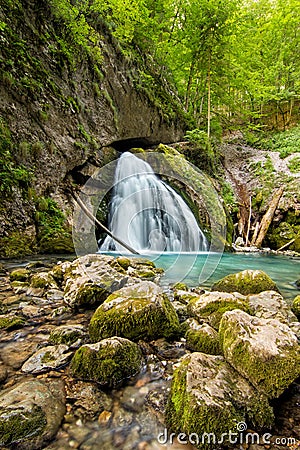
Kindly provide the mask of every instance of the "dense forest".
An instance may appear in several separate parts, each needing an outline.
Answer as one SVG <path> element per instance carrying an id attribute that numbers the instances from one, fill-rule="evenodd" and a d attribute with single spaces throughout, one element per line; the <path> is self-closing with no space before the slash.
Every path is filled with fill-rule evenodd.
<path id="1" fill-rule="evenodd" d="M 295 0 L 246 0 L 241 2 L 236 0 L 200 0 L 191 2 L 186 0 L 130 0 L 82 1 L 52 0 L 52 4 L 58 19 L 64 22 L 72 39 L 96 57 L 101 58 L 97 44 L 97 23 L 104 20 L 120 44 L 128 58 L 146 57 L 161 79 L 165 79 L 175 87 L 181 107 L 192 117 L 197 127 L 206 128 L 208 132 L 220 133 L 220 126 L 228 128 L 247 124 L 253 129 L 273 128 L 284 129 L 293 124 L 299 109 L 300 71 L 298 62 L 300 36 L 299 24 L 300 4 Z M 146 85 L 152 85 L 151 73 L 144 73 L 142 82 Z"/>

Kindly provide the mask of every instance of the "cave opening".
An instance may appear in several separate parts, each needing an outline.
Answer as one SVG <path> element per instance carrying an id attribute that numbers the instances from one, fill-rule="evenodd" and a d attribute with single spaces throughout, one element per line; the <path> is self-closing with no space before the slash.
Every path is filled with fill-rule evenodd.
<path id="1" fill-rule="evenodd" d="M 159 144 L 155 142 L 154 142 L 147 138 L 141 137 L 135 137 L 137 138 L 132 138 L 116 141 L 112 143 L 111 144 L 111 148 L 112 147 L 116 150 L 121 153 L 128 151 L 133 148 L 141 148 L 145 149 L 153 147 L 153 146 Z"/>

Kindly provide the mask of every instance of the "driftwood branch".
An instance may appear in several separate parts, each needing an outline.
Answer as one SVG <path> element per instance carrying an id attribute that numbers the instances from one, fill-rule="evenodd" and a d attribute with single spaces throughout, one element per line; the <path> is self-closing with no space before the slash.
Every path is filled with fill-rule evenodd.
<path id="1" fill-rule="evenodd" d="M 259 232 L 256 240 L 254 244 L 256 247 L 260 248 L 269 228 L 270 225 L 273 219 L 273 217 L 278 206 L 280 200 L 283 194 L 284 190 L 283 186 L 282 185 L 275 193 L 273 197 L 265 214 L 262 219 Z"/>
<path id="2" fill-rule="evenodd" d="M 249 242 L 249 235 L 251 222 L 252 208 L 252 201 L 251 196 L 250 194 L 249 201 L 249 210 L 248 221 L 246 237 L 246 246 L 248 246 Z"/>
<path id="3" fill-rule="evenodd" d="M 299 233 L 298 235 L 287 243 L 285 244 L 276 251 L 281 251 L 287 248 L 297 240 L 300 235 Z"/>
<path id="4" fill-rule="evenodd" d="M 89 210 L 79 196 L 75 195 L 74 191 L 70 188 L 70 193 L 74 199 L 84 212 L 91 221 L 97 225 L 108 235 L 113 239 L 120 244 L 125 248 L 131 253 L 138 255 L 140 254 L 134 249 L 117 237 L 112 234 L 110 230 L 101 223 Z"/>

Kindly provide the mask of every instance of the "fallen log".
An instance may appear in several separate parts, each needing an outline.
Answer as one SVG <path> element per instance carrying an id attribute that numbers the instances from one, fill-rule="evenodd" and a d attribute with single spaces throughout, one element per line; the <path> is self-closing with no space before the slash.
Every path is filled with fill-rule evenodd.
<path id="1" fill-rule="evenodd" d="M 254 244 L 256 247 L 260 248 L 269 228 L 270 225 L 273 219 L 274 215 L 284 191 L 284 187 L 282 185 L 275 193 L 273 197 L 265 214 L 262 219 L 259 232 L 256 240 Z"/>
<path id="2" fill-rule="evenodd" d="M 112 234 L 110 230 L 101 223 L 88 209 L 84 203 L 79 196 L 75 195 L 74 191 L 70 188 L 69 191 L 73 198 L 81 208 L 90 220 L 97 225 L 107 234 L 131 253 L 138 255 L 140 254 L 137 251 L 131 247 L 126 243 L 117 237 Z"/>

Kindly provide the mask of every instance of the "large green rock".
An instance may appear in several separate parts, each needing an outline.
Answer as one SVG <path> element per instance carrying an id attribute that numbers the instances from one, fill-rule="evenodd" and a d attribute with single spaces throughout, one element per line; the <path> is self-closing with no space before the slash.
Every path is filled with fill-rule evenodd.
<path id="1" fill-rule="evenodd" d="M 270 427 L 274 419 L 272 408 L 268 404 L 267 397 L 260 393 L 254 388 L 225 361 L 223 357 L 208 355 L 196 352 L 183 357 L 179 366 L 174 373 L 166 410 L 166 423 L 171 432 L 184 433 L 190 436 L 194 433 L 193 443 L 200 449 L 215 449 L 217 443 L 226 445 L 226 439 L 220 441 L 224 433 L 237 433 L 237 423 L 245 422 L 257 428 L 262 427 Z"/>
<path id="2" fill-rule="evenodd" d="M 8 388 L 1 392 L 0 397 L 0 447 L 18 448 L 24 450 L 36 450 L 44 447 L 44 445 L 56 435 L 66 411 L 65 404 L 65 400 L 64 387 L 62 381 L 53 381 L 48 383 L 36 380 L 30 380 L 19 383 L 12 388 Z"/>
<path id="3" fill-rule="evenodd" d="M 294 332 L 286 325 L 274 319 L 261 319 L 249 315 L 243 311 L 239 310 L 227 311 L 223 316 L 220 325 L 219 333 L 225 359 L 242 375 L 250 381 L 253 386 L 270 398 L 277 398 L 300 374 L 300 356 L 298 340 Z"/>
<path id="4" fill-rule="evenodd" d="M 140 339 L 147 340 L 153 340 L 162 337 L 170 338 L 179 334 L 179 321 L 175 310 L 171 303 L 160 287 L 150 281 L 142 281 L 131 286 L 127 286 L 117 291 L 109 296 L 102 305 L 100 305 L 92 317 L 89 328 L 90 337 L 94 343 L 102 339 L 114 336 L 121 336 L 136 341 Z"/>
<path id="5" fill-rule="evenodd" d="M 24 268 L 19 268 L 14 270 L 10 273 L 10 280 L 13 281 L 19 281 L 24 282 L 28 281 L 31 272 Z"/>
<path id="6" fill-rule="evenodd" d="M 219 338 L 218 332 L 212 327 L 205 323 L 200 324 L 194 319 L 187 319 L 187 330 L 185 334 L 186 343 L 186 347 L 190 350 L 198 352 L 201 352 L 213 355 L 220 355 L 222 352 L 220 347 Z"/>
<path id="7" fill-rule="evenodd" d="M 249 305 L 245 297 L 237 293 L 233 294 L 224 292 L 210 292 L 191 298 L 188 304 L 188 311 L 192 317 L 195 317 L 199 321 L 205 321 L 214 328 L 218 329 L 221 318 L 226 311 L 236 309 L 241 309 L 249 312 L 250 310 Z"/>
<path id="8" fill-rule="evenodd" d="M 70 369 L 73 376 L 83 379 L 96 381 L 102 385 L 113 388 L 119 385 L 129 378 L 137 374 L 141 370 L 142 364 L 142 354 L 138 345 L 126 339 L 115 336 L 101 341 L 94 344 L 86 344 L 80 347 L 76 352 L 71 362 Z"/>
<path id="9" fill-rule="evenodd" d="M 213 284 L 212 289 L 213 291 L 230 292 L 238 292 L 243 295 L 255 294 L 259 293 L 263 291 L 273 290 L 278 291 L 276 284 L 266 273 L 260 270 L 245 270 L 234 274 L 231 274 L 225 277 Z"/>
<path id="10" fill-rule="evenodd" d="M 93 254 L 80 257 L 72 262 L 64 262 L 63 264 L 55 266 L 50 274 L 55 280 L 59 284 L 64 288 L 64 298 L 66 303 L 71 307 L 75 309 L 84 306 L 99 305 L 113 292 L 121 288 L 127 284 L 136 282 L 142 279 L 146 279 L 157 280 L 161 275 L 162 269 L 156 268 L 152 262 L 142 258 L 128 258 L 122 257 L 116 258 L 107 255 Z"/>

